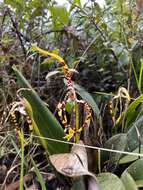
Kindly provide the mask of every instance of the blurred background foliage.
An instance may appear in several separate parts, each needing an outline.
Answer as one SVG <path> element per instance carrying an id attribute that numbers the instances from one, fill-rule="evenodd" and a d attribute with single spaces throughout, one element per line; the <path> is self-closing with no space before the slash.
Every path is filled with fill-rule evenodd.
<path id="1" fill-rule="evenodd" d="M 31 58 L 35 60 L 28 64 L 28 65 L 32 64 L 32 70 L 38 70 L 38 59 L 43 59 L 31 54 L 27 52 L 33 43 L 37 43 L 37 45 L 50 50 L 56 49 L 66 59 L 72 69 L 76 66 L 75 61 L 80 60 L 80 63 L 77 68 L 80 74 L 80 78 L 81 82 L 90 92 L 103 91 L 109 92 L 117 90 L 119 86 L 127 86 L 128 77 L 132 74 L 129 69 L 131 62 L 136 66 L 135 69 L 138 74 L 140 66 L 140 59 L 142 56 L 142 14 L 137 19 L 136 5 L 134 1 L 106 1 L 106 6 L 102 9 L 96 2 L 92 1 L 82 6 L 80 1 L 69 1 L 69 8 L 59 5 L 54 1 L 34 0 L 28 1 L 16 0 L 18 1 L 5 0 L 1 5 L 1 61 L 7 65 L 19 62 L 23 62 L 20 65 L 24 67 L 25 59 L 30 62 Z M 130 76 L 130 82 L 133 83 L 133 76 Z"/>

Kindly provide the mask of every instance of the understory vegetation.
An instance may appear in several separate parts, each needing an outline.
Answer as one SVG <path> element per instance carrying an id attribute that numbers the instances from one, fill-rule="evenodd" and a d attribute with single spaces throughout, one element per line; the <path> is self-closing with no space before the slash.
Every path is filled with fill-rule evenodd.
<path id="1" fill-rule="evenodd" d="M 0 2 L 0 126 L 0 189 L 5 190 L 47 190 L 117 190 L 134 190 L 143 189 L 143 95 L 143 15 L 143 0 L 106 0 L 104 7 L 91 0 L 84 4 L 78 0 L 67 0 L 67 5 L 60 5 L 53 0 L 5 0 Z"/>

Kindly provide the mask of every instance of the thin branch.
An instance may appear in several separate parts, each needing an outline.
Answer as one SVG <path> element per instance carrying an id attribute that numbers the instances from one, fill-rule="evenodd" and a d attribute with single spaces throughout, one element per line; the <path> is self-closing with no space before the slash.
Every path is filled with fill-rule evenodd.
<path id="1" fill-rule="evenodd" d="M 20 33 L 17 25 L 12 16 L 10 12 L 10 9 L 7 9 L 7 13 L 9 16 L 12 23 L 13 27 L 14 28 L 19 40 L 21 44 L 22 49 L 24 54 L 25 60 L 26 58 L 26 50 L 24 46 L 23 41 L 21 37 L 21 33 Z"/>
<path id="2" fill-rule="evenodd" d="M 95 23 L 94 19 L 93 19 L 87 14 L 87 12 L 79 6 L 71 2 L 70 0 L 67 1 L 73 6 L 79 9 L 82 13 L 85 14 L 89 19 L 92 21 L 93 24 L 93 23 L 97 31 L 99 32 L 100 34 L 101 35 L 104 41 L 107 41 L 106 37 L 103 31 L 100 28 L 97 23 Z M 90 19 L 91 18 L 91 19 Z M 92 20 L 91 19 L 92 19 Z"/>

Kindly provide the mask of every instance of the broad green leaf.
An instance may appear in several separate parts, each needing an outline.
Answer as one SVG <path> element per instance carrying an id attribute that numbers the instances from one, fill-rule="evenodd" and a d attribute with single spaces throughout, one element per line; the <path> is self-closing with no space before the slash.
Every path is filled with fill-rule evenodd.
<path id="1" fill-rule="evenodd" d="M 129 155 L 125 155 L 127 156 L 123 156 L 119 161 L 119 164 L 123 164 L 128 163 L 134 161 L 138 159 L 138 156 Z M 133 151 L 131 152 L 135 153 L 139 153 L 139 148 L 137 148 Z M 143 146 L 141 146 L 140 153 L 143 154 Z"/>
<path id="2" fill-rule="evenodd" d="M 136 183 L 132 177 L 129 173 L 125 171 L 122 175 L 121 178 L 122 181 L 126 189 L 127 190 L 138 190 Z"/>
<path id="3" fill-rule="evenodd" d="M 141 153 L 143 153 L 143 147 L 142 149 L 143 143 L 143 116 L 138 119 L 138 120 L 133 123 L 131 127 L 127 133 L 127 142 L 128 142 L 126 147 L 125 149 L 126 151 L 131 152 L 139 153 L 139 142 L 141 139 Z M 122 164 L 127 163 L 133 161 L 137 159 L 137 156 L 133 156 L 128 155 L 124 156 L 120 159 L 119 163 Z M 139 138 L 138 136 L 138 132 L 140 136 Z"/>
<path id="4" fill-rule="evenodd" d="M 98 118 L 100 114 L 100 111 L 95 101 L 91 95 L 82 87 L 77 84 L 74 83 L 74 87 L 76 90 L 76 91 L 81 98 L 82 96 L 82 99 L 86 101 L 92 108 L 94 112 L 94 113 Z"/>
<path id="5" fill-rule="evenodd" d="M 100 173 L 97 177 L 98 183 L 99 181 L 99 186 L 101 190 L 126 190 L 124 186 L 122 181 L 115 175 L 111 173 Z"/>
<path id="6" fill-rule="evenodd" d="M 139 148 L 139 138 L 137 133 L 139 132 L 141 141 L 141 145 L 143 142 L 143 116 L 141 116 L 138 120 L 133 123 L 131 127 L 127 133 L 127 139 L 128 141 L 126 149 L 128 151 L 134 151 L 138 146 Z"/>
<path id="7" fill-rule="evenodd" d="M 40 142 L 47 152 L 48 152 L 48 148 L 46 140 L 42 138 L 43 137 L 40 131 L 39 130 L 39 129 L 34 119 L 33 112 L 32 108 L 28 101 L 24 98 L 23 99 L 23 103 L 25 107 L 26 111 L 30 117 L 32 122 L 33 129 L 35 133 L 38 137 L 41 137 L 39 140 Z"/>
<path id="8" fill-rule="evenodd" d="M 63 130 L 59 123 L 56 119 L 52 114 L 49 109 L 45 106 L 44 102 L 43 102 L 32 88 L 28 82 L 24 77 L 16 68 L 17 67 L 13 67 L 13 69 L 16 75 L 21 88 L 25 88 L 25 90 L 21 91 L 21 92 L 23 96 L 27 101 L 29 103 L 32 110 L 32 117 L 36 127 L 35 130 L 35 131 L 37 135 L 41 135 L 41 139 L 43 137 L 47 138 L 51 138 L 55 139 L 64 140 L 63 138 L 65 135 Z M 45 143 L 47 146 L 49 154 L 52 154 L 64 152 L 68 152 L 68 145 L 61 143 L 56 142 L 48 140 L 45 140 Z"/>
<path id="9" fill-rule="evenodd" d="M 131 164 L 127 169 L 127 171 L 132 177 L 135 181 L 139 180 L 143 180 L 143 158 L 141 159 L 140 159 Z"/>
<path id="10" fill-rule="evenodd" d="M 120 151 L 124 151 L 127 143 L 127 138 L 126 134 L 118 134 L 112 137 L 105 143 L 104 147 L 110 149 L 118 150 Z M 102 155 L 102 160 L 109 159 L 109 163 L 114 166 L 115 165 L 117 164 L 121 156 L 121 154 L 119 153 L 111 153 L 103 152 Z"/>

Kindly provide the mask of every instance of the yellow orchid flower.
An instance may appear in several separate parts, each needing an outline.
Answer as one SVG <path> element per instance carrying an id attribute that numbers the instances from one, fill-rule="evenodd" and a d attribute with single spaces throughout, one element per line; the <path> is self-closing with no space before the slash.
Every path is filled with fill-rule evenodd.
<path id="1" fill-rule="evenodd" d="M 82 128 L 80 128 L 77 130 L 75 130 L 70 127 L 68 130 L 68 134 L 63 138 L 66 139 L 68 141 L 69 141 L 74 137 L 76 137 L 74 136 L 82 131 Z"/>

